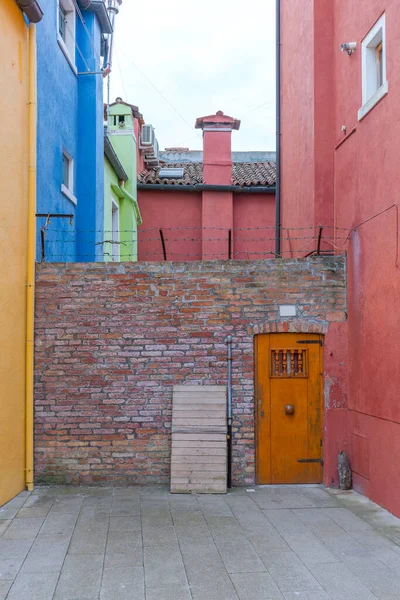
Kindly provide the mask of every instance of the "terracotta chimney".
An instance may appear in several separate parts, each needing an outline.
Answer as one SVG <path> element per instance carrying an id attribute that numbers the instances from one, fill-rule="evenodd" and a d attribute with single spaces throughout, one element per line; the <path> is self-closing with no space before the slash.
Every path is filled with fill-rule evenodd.
<path id="1" fill-rule="evenodd" d="M 203 183 L 211 185 L 232 185 L 232 168 L 231 135 L 233 129 L 239 130 L 240 121 L 225 115 L 219 110 L 215 115 L 210 115 L 196 119 L 195 127 L 203 130 Z M 233 192 L 218 189 L 212 191 L 203 189 L 202 196 L 202 260 L 224 260 L 228 258 L 230 253 L 229 239 L 231 239 L 231 251 L 233 247 L 232 235 L 233 227 Z"/>
<path id="2" fill-rule="evenodd" d="M 203 130 L 203 183 L 209 184 L 231 185 L 232 181 L 232 164 L 231 141 L 231 134 L 233 129 L 238 130 L 240 126 L 240 121 L 224 114 L 221 110 L 214 115 L 201 117 L 196 120 L 195 127 Z"/>

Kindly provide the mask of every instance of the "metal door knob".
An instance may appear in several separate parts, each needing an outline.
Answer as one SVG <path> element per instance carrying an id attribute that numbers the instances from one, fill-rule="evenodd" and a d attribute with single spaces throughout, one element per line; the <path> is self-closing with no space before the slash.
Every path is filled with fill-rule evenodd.
<path id="1" fill-rule="evenodd" d="M 294 415 L 295 411 L 295 406 L 291 404 L 288 404 L 284 405 L 284 410 L 286 415 Z"/>

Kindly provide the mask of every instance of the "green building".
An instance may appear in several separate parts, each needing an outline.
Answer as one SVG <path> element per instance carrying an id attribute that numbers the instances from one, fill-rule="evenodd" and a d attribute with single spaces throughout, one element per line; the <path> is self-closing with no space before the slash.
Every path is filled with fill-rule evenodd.
<path id="1" fill-rule="evenodd" d="M 136 173 L 137 149 L 137 138 L 142 117 L 135 106 L 128 104 L 117 98 L 116 102 L 109 106 L 107 126 L 105 130 L 104 149 L 105 190 L 104 205 L 104 229 L 103 252 L 105 261 L 136 261 L 138 256 L 137 241 L 137 228 L 142 222 L 137 199 L 137 177 Z"/>

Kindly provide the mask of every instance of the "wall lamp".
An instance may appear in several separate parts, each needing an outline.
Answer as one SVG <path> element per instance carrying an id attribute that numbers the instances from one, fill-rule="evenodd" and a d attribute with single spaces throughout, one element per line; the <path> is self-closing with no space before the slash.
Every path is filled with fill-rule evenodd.
<path id="1" fill-rule="evenodd" d="M 341 51 L 348 53 L 346 54 L 350 56 L 355 52 L 357 45 L 357 43 L 355 42 L 348 42 L 350 43 L 345 43 L 341 44 Z"/>

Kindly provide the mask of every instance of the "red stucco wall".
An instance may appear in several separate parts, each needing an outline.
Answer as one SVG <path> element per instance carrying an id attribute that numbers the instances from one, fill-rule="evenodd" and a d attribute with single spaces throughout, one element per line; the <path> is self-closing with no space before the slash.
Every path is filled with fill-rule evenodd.
<path id="1" fill-rule="evenodd" d="M 138 190 L 138 200 L 144 224 L 139 227 L 139 261 L 161 261 L 163 257 L 159 229 L 163 229 L 168 259 L 176 261 L 188 261 L 205 259 L 228 258 L 228 229 L 233 228 L 232 258 L 253 260 L 273 257 L 269 252 L 274 249 L 275 243 L 270 239 L 274 236 L 275 210 L 275 194 L 251 194 L 224 192 L 164 192 L 160 190 Z"/>
<path id="2" fill-rule="evenodd" d="M 239 259 L 258 260 L 266 258 L 273 258 L 271 252 L 275 251 L 275 243 L 274 239 L 275 233 L 275 194 L 246 194 L 242 193 L 233 195 L 233 216 L 234 238 L 234 258 Z"/>
<path id="3" fill-rule="evenodd" d="M 139 261 L 163 261 L 163 252 L 158 229 L 163 229 L 165 240 L 168 260 L 183 261 L 200 260 L 202 248 L 201 235 L 202 211 L 201 193 L 186 192 L 170 192 L 138 190 L 138 200 L 143 221 L 143 225 L 138 228 L 138 237 Z"/>
<path id="4" fill-rule="evenodd" d="M 310 40 L 312 11 L 304 0 L 283 2 L 282 61 L 283 86 L 282 90 L 283 138 L 282 142 L 283 220 L 285 226 L 302 223 L 307 226 L 311 210 L 318 212 L 318 180 L 311 181 L 318 159 L 325 174 L 324 195 L 328 204 L 326 216 L 333 210 L 335 226 L 350 229 L 370 218 L 345 240 L 348 232 L 337 230 L 336 246 L 346 248 L 348 255 L 348 406 L 346 418 L 348 425 L 347 439 L 353 470 L 355 488 L 400 516 L 400 486 L 398 480 L 400 469 L 400 404 L 397 397 L 400 380 L 400 352 L 399 269 L 396 265 L 397 240 L 396 227 L 396 208 L 388 208 L 397 203 L 400 186 L 397 152 L 400 135 L 399 106 L 400 76 L 397 64 L 399 55 L 400 17 L 396 0 L 365 0 L 362 5 L 356 0 L 336 0 L 332 3 L 320 3 L 319 13 L 314 12 L 315 31 L 329 31 L 324 42 L 314 46 L 314 60 L 308 43 L 293 51 L 306 27 Z M 361 40 L 385 10 L 386 18 L 388 95 L 359 123 L 356 113 L 361 106 Z M 319 96 L 329 69 L 317 65 L 317 55 L 331 56 L 333 87 L 328 115 Z M 344 420 L 339 417 L 332 425 L 329 435 L 338 439 L 346 429 Z M 341 43 L 357 40 L 357 51 L 350 57 L 340 51 Z M 297 163 L 293 143 L 301 143 L 297 151 L 301 155 Z M 338 146 L 339 142 L 344 139 L 343 126 L 347 127 L 347 139 Z M 292 105 L 295 96 L 299 101 L 295 110 Z M 346 351 L 343 345 L 339 351 L 345 359 Z M 331 14 L 329 4 L 334 10 L 334 28 Z M 325 21 L 321 10 L 321 4 L 325 7 Z M 331 127 L 333 131 L 333 142 L 330 136 Z M 340 384 L 345 388 L 345 378 Z M 330 167 L 333 175 L 330 183 Z"/>

